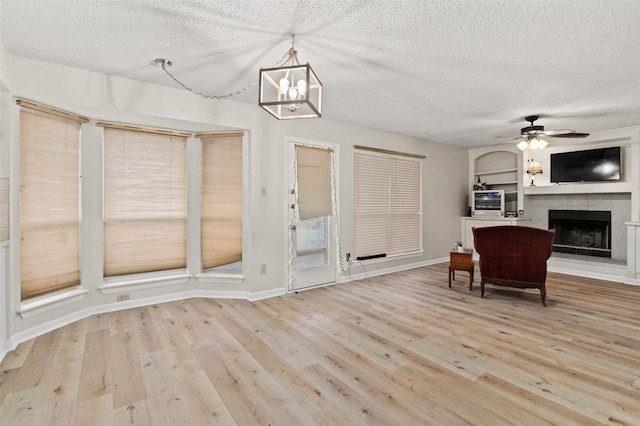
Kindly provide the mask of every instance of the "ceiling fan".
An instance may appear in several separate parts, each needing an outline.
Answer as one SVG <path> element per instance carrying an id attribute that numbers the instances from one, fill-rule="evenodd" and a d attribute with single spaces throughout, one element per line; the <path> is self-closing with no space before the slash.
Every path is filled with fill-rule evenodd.
<path id="1" fill-rule="evenodd" d="M 534 125 L 534 122 L 539 119 L 539 115 L 533 115 L 525 117 L 526 121 L 530 122 L 530 125 L 522 128 L 521 131 L 521 135 L 516 139 L 523 139 L 517 146 L 520 150 L 527 151 L 525 150 L 544 149 L 549 143 L 540 138 L 542 137 L 569 138 L 583 138 L 590 135 L 587 133 L 581 133 L 566 129 L 560 130 L 553 130 L 545 131 L 544 126 L 538 125 Z"/>

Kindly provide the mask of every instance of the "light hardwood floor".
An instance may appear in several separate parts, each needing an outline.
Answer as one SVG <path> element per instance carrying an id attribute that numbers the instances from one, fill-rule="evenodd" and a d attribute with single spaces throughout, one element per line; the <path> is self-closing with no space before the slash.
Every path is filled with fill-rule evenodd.
<path id="1" fill-rule="evenodd" d="M 6 356 L 1 365 L 0 420 L 3 425 L 203 425 L 424 424 L 528 425 L 543 424 L 640 424 L 640 287 L 550 273 L 547 282 L 547 307 L 542 307 L 538 290 L 514 290 L 488 285 L 484 300 L 479 297 L 479 272 L 472 292 L 468 290 L 468 274 L 459 272 L 451 290 L 447 286 L 447 263 L 251 303 L 246 301 L 193 299 L 94 316 L 25 342 Z"/>

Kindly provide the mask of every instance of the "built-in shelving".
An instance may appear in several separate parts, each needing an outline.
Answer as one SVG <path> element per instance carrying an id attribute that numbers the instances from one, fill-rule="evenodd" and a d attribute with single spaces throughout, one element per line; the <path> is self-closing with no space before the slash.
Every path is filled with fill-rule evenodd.
<path id="1" fill-rule="evenodd" d="M 508 173 L 517 173 L 519 169 L 515 168 L 510 168 L 512 169 L 493 170 L 481 172 L 477 171 L 475 173 L 476 176 L 484 176 L 497 174 Z"/>
<path id="2" fill-rule="evenodd" d="M 517 181 L 499 181 L 501 182 L 495 182 L 488 183 L 486 184 L 490 185 L 494 187 L 499 186 L 517 185 Z"/>
<path id="3" fill-rule="evenodd" d="M 469 160 L 470 191 L 477 187 L 479 181 L 488 189 L 497 189 L 504 190 L 506 196 L 505 210 L 513 212 L 522 209 L 522 176 L 520 165 L 522 161 L 521 155 L 515 147 L 486 147 L 469 151 Z"/>

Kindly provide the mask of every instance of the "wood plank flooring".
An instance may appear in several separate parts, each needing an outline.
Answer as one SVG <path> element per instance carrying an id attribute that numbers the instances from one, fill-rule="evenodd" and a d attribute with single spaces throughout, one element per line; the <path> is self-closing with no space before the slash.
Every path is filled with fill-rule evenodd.
<path id="1" fill-rule="evenodd" d="M 460 273 L 452 288 L 447 288 L 447 263 L 251 303 L 238 300 L 193 299 L 94 316 L 25 342 L 6 356 L 0 367 L 0 421 L 2 425 L 417 425 L 429 424 L 540 425 L 640 424 L 640 287 L 550 273 L 547 282 L 547 307 L 542 307 L 538 290 L 507 289 L 488 285 L 484 299 L 479 298 L 479 273 L 470 293 L 466 274 Z"/>

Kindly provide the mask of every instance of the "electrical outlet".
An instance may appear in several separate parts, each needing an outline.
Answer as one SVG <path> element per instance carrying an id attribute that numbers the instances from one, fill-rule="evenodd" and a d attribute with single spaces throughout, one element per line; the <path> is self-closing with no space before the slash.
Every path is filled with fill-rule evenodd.
<path id="1" fill-rule="evenodd" d="M 349 262 L 351 258 L 351 254 L 350 253 L 346 253 L 346 261 Z"/>
<path id="2" fill-rule="evenodd" d="M 130 293 L 122 293 L 117 295 L 117 300 L 118 302 L 130 300 Z"/>
<path id="3" fill-rule="evenodd" d="M 261 264 L 260 267 L 260 274 L 266 274 L 267 272 L 267 265 L 265 264 Z"/>

